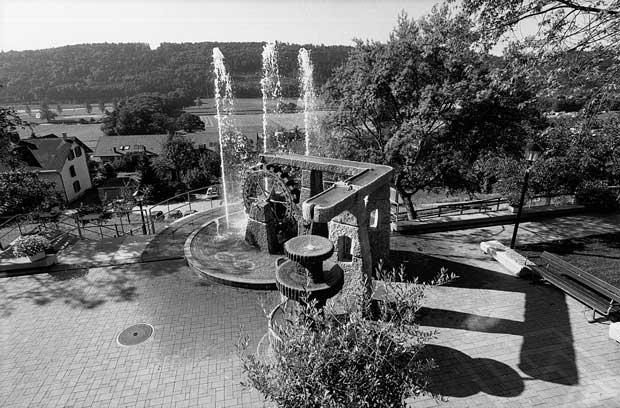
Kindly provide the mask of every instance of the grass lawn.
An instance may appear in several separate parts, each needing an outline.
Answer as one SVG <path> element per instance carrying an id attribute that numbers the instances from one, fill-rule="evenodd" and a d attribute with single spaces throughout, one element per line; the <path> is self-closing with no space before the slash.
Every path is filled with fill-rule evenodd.
<path id="1" fill-rule="evenodd" d="M 619 288 L 620 288 L 620 233 L 611 233 L 602 235 L 541 243 L 521 246 L 518 248 L 519 252 L 534 262 L 536 262 L 541 253 L 545 251 L 558 255 L 566 261 Z"/>

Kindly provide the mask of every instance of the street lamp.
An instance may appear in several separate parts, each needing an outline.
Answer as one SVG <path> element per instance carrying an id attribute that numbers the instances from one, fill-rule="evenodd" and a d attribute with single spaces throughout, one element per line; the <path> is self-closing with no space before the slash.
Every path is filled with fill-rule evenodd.
<path id="1" fill-rule="evenodd" d="M 526 145 L 525 150 L 525 158 L 528 163 L 528 168 L 526 169 L 517 215 L 510 246 L 511 249 L 514 249 L 523 206 L 528 184 L 529 179 L 529 175 L 534 162 L 539 158 L 542 153 L 542 148 L 535 143 L 530 142 Z"/>
<path id="2" fill-rule="evenodd" d="M 141 189 L 138 189 L 133 195 L 134 199 L 138 202 L 140 210 L 141 217 L 142 223 L 142 227 L 143 235 L 147 235 L 145 220 L 143 210 L 143 205 L 144 193 L 139 190 Z"/>

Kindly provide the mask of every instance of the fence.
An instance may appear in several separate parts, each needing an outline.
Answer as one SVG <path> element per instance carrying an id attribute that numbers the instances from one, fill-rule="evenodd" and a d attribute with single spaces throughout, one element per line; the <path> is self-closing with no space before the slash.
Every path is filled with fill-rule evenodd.
<path id="1" fill-rule="evenodd" d="M 500 197 L 495 197 L 486 199 L 443 203 L 430 207 L 416 210 L 417 218 L 431 218 L 449 215 L 457 215 L 483 213 L 490 211 L 499 211 L 502 206 L 508 203 L 507 199 Z M 403 210 L 404 205 L 398 194 L 391 194 L 390 200 L 391 204 L 391 216 L 392 222 L 406 220 L 408 215 Z"/>
<path id="2" fill-rule="evenodd" d="M 218 185 L 212 185 L 188 191 L 174 196 L 150 206 L 146 212 L 148 216 L 148 223 L 153 234 L 156 230 L 156 225 L 158 226 L 157 230 L 175 220 L 195 212 L 211 209 L 224 205 L 223 199 L 220 195 L 221 187 Z"/>
<path id="3" fill-rule="evenodd" d="M 148 223 L 144 222 L 139 210 L 128 210 L 80 215 L 74 210 L 63 212 L 21 214 L 0 219 L 0 250 L 6 249 L 18 236 L 39 233 L 45 231 L 69 234 L 81 239 L 96 240 L 106 238 L 114 238 L 129 235 L 148 234 L 152 232 Z"/>

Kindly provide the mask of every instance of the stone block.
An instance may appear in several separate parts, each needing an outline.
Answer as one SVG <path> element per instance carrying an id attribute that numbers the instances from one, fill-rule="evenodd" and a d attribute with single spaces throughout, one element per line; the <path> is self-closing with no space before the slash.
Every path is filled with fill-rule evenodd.
<path id="1" fill-rule="evenodd" d="M 498 241 L 486 241 L 480 243 L 480 247 L 483 252 L 490 255 L 512 274 L 518 277 L 525 278 L 531 278 L 535 272 L 528 266 L 535 265 L 517 252 L 505 246 Z"/>

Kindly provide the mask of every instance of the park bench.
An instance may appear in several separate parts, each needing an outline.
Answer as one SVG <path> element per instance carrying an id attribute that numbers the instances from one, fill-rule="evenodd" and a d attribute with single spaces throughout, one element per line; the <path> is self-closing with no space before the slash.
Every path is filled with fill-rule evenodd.
<path id="1" fill-rule="evenodd" d="M 546 251 L 542 253 L 540 264 L 530 267 L 536 272 L 540 274 L 542 278 L 592 309 L 593 310 L 591 323 L 595 320 L 596 312 L 607 317 L 611 314 L 620 312 L 620 289 L 563 260 L 557 256 Z"/>

